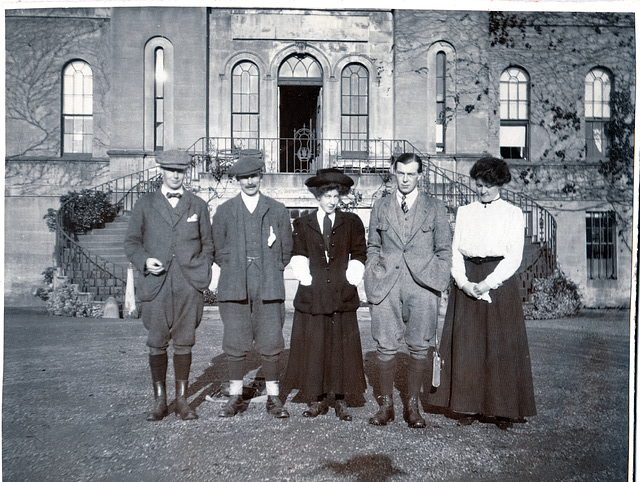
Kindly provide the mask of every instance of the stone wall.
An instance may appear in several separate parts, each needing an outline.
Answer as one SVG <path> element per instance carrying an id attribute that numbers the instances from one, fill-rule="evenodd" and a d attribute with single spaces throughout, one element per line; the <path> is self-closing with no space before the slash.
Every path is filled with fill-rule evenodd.
<path id="1" fill-rule="evenodd" d="M 28 161 L 6 161 L 5 166 L 5 214 L 4 237 L 4 303 L 9 306 L 30 306 L 41 304 L 32 292 L 43 283 L 42 272 L 48 267 L 55 265 L 54 257 L 55 233 L 50 233 L 43 218 L 48 209 L 58 209 L 60 195 L 98 185 L 109 180 L 108 163 L 104 161 L 94 162 L 81 161 L 77 162 L 56 160 L 44 161 L 32 160 Z"/>

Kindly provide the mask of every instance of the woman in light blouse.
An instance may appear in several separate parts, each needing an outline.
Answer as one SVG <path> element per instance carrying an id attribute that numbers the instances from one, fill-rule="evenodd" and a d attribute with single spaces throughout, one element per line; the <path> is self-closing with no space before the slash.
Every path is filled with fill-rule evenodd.
<path id="1" fill-rule="evenodd" d="M 429 404 L 445 407 L 458 414 L 459 425 L 470 425 L 476 420 L 494 422 L 501 430 L 511 427 L 513 422 L 524 422 L 524 417 L 536 415 L 529 351 L 521 301 L 514 275 L 521 264 L 524 241 L 524 218 L 521 210 L 500 198 L 500 188 L 512 179 L 506 162 L 496 158 L 486 157 L 477 161 L 469 172 L 476 185 L 479 201 L 458 208 L 452 245 L 452 275 L 454 282 L 449 297 L 439 352 L 443 360 L 441 386 L 429 396 Z"/>

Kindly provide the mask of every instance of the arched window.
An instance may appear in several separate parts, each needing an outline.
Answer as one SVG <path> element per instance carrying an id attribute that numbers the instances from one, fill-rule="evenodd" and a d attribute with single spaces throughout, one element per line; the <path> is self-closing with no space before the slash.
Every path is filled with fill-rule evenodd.
<path id="1" fill-rule="evenodd" d="M 69 63 L 63 70 L 62 143 L 62 154 L 81 154 L 92 153 L 93 131 L 93 83 L 92 70 L 88 63 L 80 60 L 76 60 Z"/>
<path id="2" fill-rule="evenodd" d="M 349 64 L 343 69 L 341 79 L 341 138 L 343 155 L 347 152 L 368 152 L 369 96 L 369 73 L 363 65 L 357 64 Z"/>
<path id="3" fill-rule="evenodd" d="M 505 70 L 500 77 L 500 152 L 502 157 L 506 159 L 528 159 L 529 155 L 529 78 L 524 70 L 513 67 Z"/>
<path id="4" fill-rule="evenodd" d="M 446 87 L 446 55 L 444 51 L 439 51 L 436 55 L 436 113 L 437 117 L 436 124 L 436 152 L 442 153 L 446 152 Z"/>
<path id="5" fill-rule="evenodd" d="M 174 78 L 174 49 L 170 41 L 164 37 L 154 37 L 147 42 L 144 48 L 144 149 L 158 151 L 174 149 L 173 132 L 174 116 L 173 112 L 174 98 L 173 94 Z"/>
<path id="6" fill-rule="evenodd" d="M 608 139 L 606 133 L 607 125 L 610 119 L 610 105 L 612 85 L 611 77 L 608 72 L 599 68 L 590 71 L 585 78 L 585 128 L 586 158 L 592 160 L 601 159 L 608 156 Z"/>
<path id="7" fill-rule="evenodd" d="M 251 62 L 244 61 L 239 63 L 233 68 L 232 75 L 232 106 L 231 110 L 232 114 L 231 122 L 232 128 L 232 137 L 235 139 L 259 139 L 259 72 L 257 66 Z"/>
<path id="8" fill-rule="evenodd" d="M 167 79 L 167 74 L 165 68 L 164 56 L 165 50 L 159 47 L 155 49 L 154 56 L 154 142 L 154 150 L 160 151 L 164 150 L 165 107 L 165 91 L 164 87 Z"/>

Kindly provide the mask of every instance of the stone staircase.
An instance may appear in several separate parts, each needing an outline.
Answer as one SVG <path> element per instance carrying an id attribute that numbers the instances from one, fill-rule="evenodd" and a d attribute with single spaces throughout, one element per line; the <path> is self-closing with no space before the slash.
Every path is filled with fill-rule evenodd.
<path id="1" fill-rule="evenodd" d="M 106 224 L 104 228 L 95 229 L 88 233 L 77 235 L 77 243 L 93 256 L 97 256 L 111 262 L 120 267 L 126 272 L 129 262 L 125 254 L 123 243 L 128 224 L 128 216 L 119 216 L 112 222 Z M 72 264 L 72 269 L 68 270 L 66 278 L 79 286 L 80 292 L 89 294 L 90 298 L 95 301 L 104 301 L 111 296 L 117 299 L 123 299 L 126 284 L 105 273 L 90 269 L 89 263 L 85 260 L 75 260 Z"/>

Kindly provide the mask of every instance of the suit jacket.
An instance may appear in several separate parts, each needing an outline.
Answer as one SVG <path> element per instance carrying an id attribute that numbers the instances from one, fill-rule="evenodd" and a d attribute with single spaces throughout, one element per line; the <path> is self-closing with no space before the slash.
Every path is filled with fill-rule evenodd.
<path id="1" fill-rule="evenodd" d="M 214 244 L 214 260 L 220 267 L 220 272 L 217 297 L 219 301 L 238 301 L 247 299 L 246 265 L 247 267 L 245 229 L 242 222 L 244 206 L 240 193 L 238 195 L 219 206 L 212 220 L 212 229 Z M 263 301 L 285 300 L 284 269 L 291 259 L 292 247 L 292 237 L 290 217 L 288 211 L 282 203 L 260 193 L 260 198 L 256 208 L 257 215 L 261 217 L 261 269 L 260 292 Z M 276 237 L 274 242 L 270 247 L 267 243 L 272 229 Z"/>
<path id="2" fill-rule="evenodd" d="M 452 255 L 451 246 L 451 230 L 444 203 L 421 192 L 412 208 L 416 210 L 406 243 L 402 238 L 402 228 L 401 221 L 395 213 L 396 194 L 393 193 L 376 201 L 371 212 L 368 238 L 367 261 L 364 278 L 366 294 L 369 302 L 378 304 L 386 297 L 401 273 L 403 264 L 407 266 L 415 282 L 421 286 L 439 292 L 447 288 L 450 281 L 450 275 Z"/>
<path id="3" fill-rule="evenodd" d="M 204 291 L 210 284 L 213 259 L 213 246 L 208 206 L 205 201 L 186 190 L 174 209 L 161 191 L 157 191 L 140 197 L 135 206 L 128 227 L 124 243 L 125 252 L 130 261 L 142 275 L 138 280 L 137 293 L 140 300 L 147 301 L 153 300 L 161 288 L 169 271 L 176 268 L 181 270 L 184 277 L 197 291 Z M 145 265 L 148 257 L 158 258 L 164 265 L 166 270 L 160 275 L 154 275 L 147 272 Z"/>
<path id="4" fill-rule="evenodd" d="M 324 240 L 315 212 L 294 221 L 293 254 L 308 257 L 312 282 L 310 286 L 299 285 L 294 301 L 294 307 L 301 312 L 315 314 L 331 314 L 335 312 L 356 311 L 360 304 L 357 287 L 349 284 L 346 278 L 346 271 L 350 260 L 358 260 L 364 264 L 366 260 L 366 244 L 364 226 L 359 217 L 352 213 L 337 211 L 330 239 L 329 263 L 325 256 Z"/>

